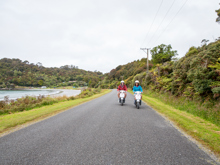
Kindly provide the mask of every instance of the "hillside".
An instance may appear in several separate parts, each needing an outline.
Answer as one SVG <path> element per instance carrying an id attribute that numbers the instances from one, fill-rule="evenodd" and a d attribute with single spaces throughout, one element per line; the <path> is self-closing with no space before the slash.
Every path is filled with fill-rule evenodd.
<path id="1" fill-rule="evenodd" d="M 119 86 L 120 81 L 118 80 L 125 80 L 126 84 L 129 85 L 134 76 L 138 74 L 146 71 L 147 67 L 146 63 L 147 59 L 148 58 L 143 58 L 140 60 L 134 61 L 129 63 L 125 65 L 120 65 L 114 69 L 112 69 L 109 73 L 105 74 L 105 78 L 102 82 L 101 86 L 103 87 L 101 88 L 115 88 L 118 84 Z M 149 63 L 149 68 L 150 70 L 153 66 L 153 65 L 150 61 Z"/>
<path id="2" fill-rule="evenodd" d="M 92 87 L 96 86 L 101 79 L 101 77 L 104 75 L 100 72 L 96 72 L 86 71 L 78 68 L 72 65 L 70 66 L 68 65 L 62 66 L 59 68 L 53 67 L 55 68 L 49 68 L 45 67 L 40 63 L 34 64 L 27 61 L 22 61 L 19 59 L 12 59 L 4 58 L 0 60 L 0 88 L 11 87 L 15 85 L 22 86 L 44 86 L 42 85 L 53 87 L 53 86 L 66 85 L 73 85 L 73 81 L 81 82 L 80 86 L 81 85 L 85 85 L 89 84 Z"/>
<path id="3" fill-rule="evenodd" d="M 184 57 L 183 57 L 177 61 L 170 61 L 163 64 L 158 64 L 154 65 L 150 63 L 149 67 L 150 69 L 149 74 L 146 74 L 146 59 L 142 59 L 137 61 L 132 62 L 122 66 L 119 66 L 111 71 L 103 82 L 102 86 L 104 87 L 108 86 L 110 87 L 115 87 L 122 78 L 123 78 L 128 86 L 131 87 L 133 86 L 134 80 L 138 79 L 141 83 L 142 86 L 146 89 L 151 89 L 157 92 L 166 92 L 176 96 L 183 96 L 187 97 L 191 99 L 212 100 L 219 99 L 220 95 L 220 40 L 200 47 L 191 47 Z"/>

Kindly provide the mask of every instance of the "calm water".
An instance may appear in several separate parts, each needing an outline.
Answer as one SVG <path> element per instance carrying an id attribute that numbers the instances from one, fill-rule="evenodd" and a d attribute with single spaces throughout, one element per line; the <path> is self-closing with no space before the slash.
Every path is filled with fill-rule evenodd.
<path id="1" fill-rule="evenodd" d="M 15 99 L 23 97 L 29 95 L 27 96 L 32 96 L 47 95 L 56 94 L 60 92 L 61 91 L 51 90 L 18 90 L 14 91 L 0 91 L 0 100 L 4 100 L 4 97 L 7 96 L 10 98 L 8 99 Z"/>

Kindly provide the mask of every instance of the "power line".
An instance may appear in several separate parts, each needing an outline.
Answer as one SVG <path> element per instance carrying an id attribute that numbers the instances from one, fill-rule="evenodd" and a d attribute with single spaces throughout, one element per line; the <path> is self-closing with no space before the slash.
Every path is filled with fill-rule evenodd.
<path id="1" fill-rule="evenodd" d="M 143 43 L 141 44 L 142 46 L 148 36 L 149 33 L 156 18 L 161 7 L 163 2 L 163 0 L 162 0 L 159 7 L 157 12 L 150 27 L 147 33 L 147 34 L 144 39 Z"/>
<path id="2" fill-rule="evenodd" d="M 164 17 L 160 24 L 157 28 L 156 30 L 149 41 L 147 45 L 149 45 L 149 44 L 153 38 L 155 34 L 158 30 L 159 28 L 162 24 L 169 12 L 173 6 L 176 0 L 174 0 L 167 12 Z"/>
<path id="3" fill-rule="evenodd" d="M 188 0 L 186 0 L 184 3 L 175 15 L 166 27 L 155 41 L 152 45 L 157 41 L 158 41 L 158 40 L 166 30 L 168 27 L 179 13 L 185 5 L 186 4 Z"/>

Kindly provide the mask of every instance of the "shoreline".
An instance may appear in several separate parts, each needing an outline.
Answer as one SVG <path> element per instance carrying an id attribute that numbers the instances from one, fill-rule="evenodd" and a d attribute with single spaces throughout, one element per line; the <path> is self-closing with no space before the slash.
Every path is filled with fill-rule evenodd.
<path id="1" fill-rule="evenodd" d="M 10 95 L 8 99 L 10 100 L 14 100 L 27 96 L 37 97 L 41 95 L 41 96 L 50 97 L 60 97 L 64 96 L 64 95 L 68 97 L 75 96 L 79 95 L 81 92 L 81 90 L 77 90 L 65 89 L 35 89 L 37 88 L 33 89 L 19 89 L 21 88 L 14 90 L 1 90 L 0 88 L 0 91 L 54 91 L 53 93 L 41 94 L 31 94 L 33 95 L 25 94 L 15 98 L 10 98 Z M 0 101 L 4 101 L 4 98 L 3 98 L 1 99 L 0 100 Z M 4 97 L 9 95 L 6 94 Z"/>
<path id="2" fill-rule="evenodd" d="M 18 88 L 10 89 L 0 88 L 0 91 L 10 91 L 23 90 L 27 90 L 27 88 Z"/>

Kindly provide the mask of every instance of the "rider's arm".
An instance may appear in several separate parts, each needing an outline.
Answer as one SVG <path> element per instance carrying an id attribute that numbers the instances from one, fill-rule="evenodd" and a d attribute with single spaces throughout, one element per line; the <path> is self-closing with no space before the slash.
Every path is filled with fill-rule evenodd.
<path id="1" fill-rule="evenodd" d="M 127 91 L 127 88 L 125 84 L 125 91 Z"/>
<path id="2" fill-rule="evenodd" d="M 140 87 L 142 94 L 143 92 L 143 90 L 141 86 Z"/>

